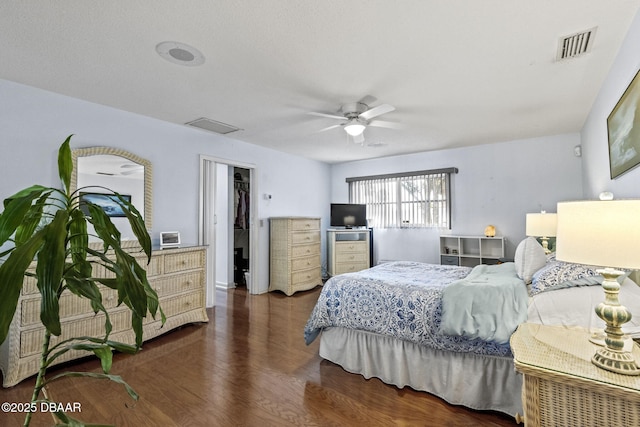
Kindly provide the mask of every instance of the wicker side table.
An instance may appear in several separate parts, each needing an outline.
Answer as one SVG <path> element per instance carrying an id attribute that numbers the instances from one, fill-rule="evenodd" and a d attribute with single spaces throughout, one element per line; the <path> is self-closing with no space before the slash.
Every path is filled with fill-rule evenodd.
<path id="1" fill-rule="evenodd" d="M 511 343 L 516 370 L 524 374 L 523 399 L 526 427 L 549 426 L 640 426 L 640 377 L 617 374 L 600 369 L 591 363 L 591 358 L 598 347 L 588 341 L 587 330 L 523 323 L 512 336 Z M 640 346 L 631 342 L 636 360 L 640 361 Z"/>

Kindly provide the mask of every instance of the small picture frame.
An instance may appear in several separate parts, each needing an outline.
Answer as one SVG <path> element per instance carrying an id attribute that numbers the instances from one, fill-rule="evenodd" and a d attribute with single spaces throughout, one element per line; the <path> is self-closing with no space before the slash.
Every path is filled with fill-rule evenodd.
<path id="1" fill-rule="evenodd" d="M 168 232 L 160 232 L 160 244 L 161 248 L 170 247 L 176 247 L 181 244 L 180 233 L 176 231 L 172 231 Z"/>

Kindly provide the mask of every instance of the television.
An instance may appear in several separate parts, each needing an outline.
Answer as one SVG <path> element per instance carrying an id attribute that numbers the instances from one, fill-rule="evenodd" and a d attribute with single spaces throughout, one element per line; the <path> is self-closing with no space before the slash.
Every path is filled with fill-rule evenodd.
<path id="1" fill-rule="evenodd" d="M 360 227 L 367 227 L 366 204 L 339 204 L 335 203 L 331 204 L 330 221 L 330 225 L 333 227 L 343 227 L 347 228 Z"/>
<path id="2" fill-rule="evenodd" d="M 100 207 L 109 217 L 124 217 L 126 216 L 122 208 L 121 203 L 117 196 L 113 194 L 93 193 L 85 192 L 80 192 L 79 204 L 80 208 L 86 216 L 90 216 L 89 210 L 86 202 L 89 202 Z M 119 195 L 130 204 L 131 202 L 131 195 Z"/>

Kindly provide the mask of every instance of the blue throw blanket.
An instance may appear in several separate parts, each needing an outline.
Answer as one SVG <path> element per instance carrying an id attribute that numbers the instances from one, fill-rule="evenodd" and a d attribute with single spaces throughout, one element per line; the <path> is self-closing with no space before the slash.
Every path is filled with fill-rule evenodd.
<path id="1" fill-rule="evenodd" d="M 526 322 L 527 316 L 528 295 L 526 286 L 522 280 L 517 276 L 514 263 L 506 263 L 497 265 L 480 265 L 475 267 L 467 277 L 452 283 L 443 290 L 442 301 L 442 319 L 440 332 L 446 335 L 463 336 L 471 339 L 475 338 L 500 343 L 508 343 L 510 337 L 520 323 Z"/>

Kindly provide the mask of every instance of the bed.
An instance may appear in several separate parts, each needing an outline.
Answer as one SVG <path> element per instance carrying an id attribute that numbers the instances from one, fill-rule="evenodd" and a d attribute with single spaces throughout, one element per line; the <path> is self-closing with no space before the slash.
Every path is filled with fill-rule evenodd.
<path id="1" fill-rule="evenodd" d="M 514 368 L 508 337 L 524 321 L 587 328 L 595 326 L 591 314 L 594 300 L 601 301 L 604 296 L 594 267 L 565 264 L 547 256 L 535 240 L 526 239 L 518 245 L 515 261 L 494 266 L 458 267 L 404 261 L 385 263 L 363 271 L 331 277 L 325 284 L 305 327 L 304 335 L 307 345 L 319 338 L 319 356 L 367 378 L 375 377 L 400 388 L 407 386 L 433 394 L 454 405 L 462 405 L 473 409 L 498 411 L 513 416 L 523 413 L 521 400 L 522 378 Z M 640 302 L 640 287 L 625 278 L 620 295 L 623 303 L 634 300 Z M 625 333 L 640 336 L 640 319 L 635 319 L 626 326 Z"/>

